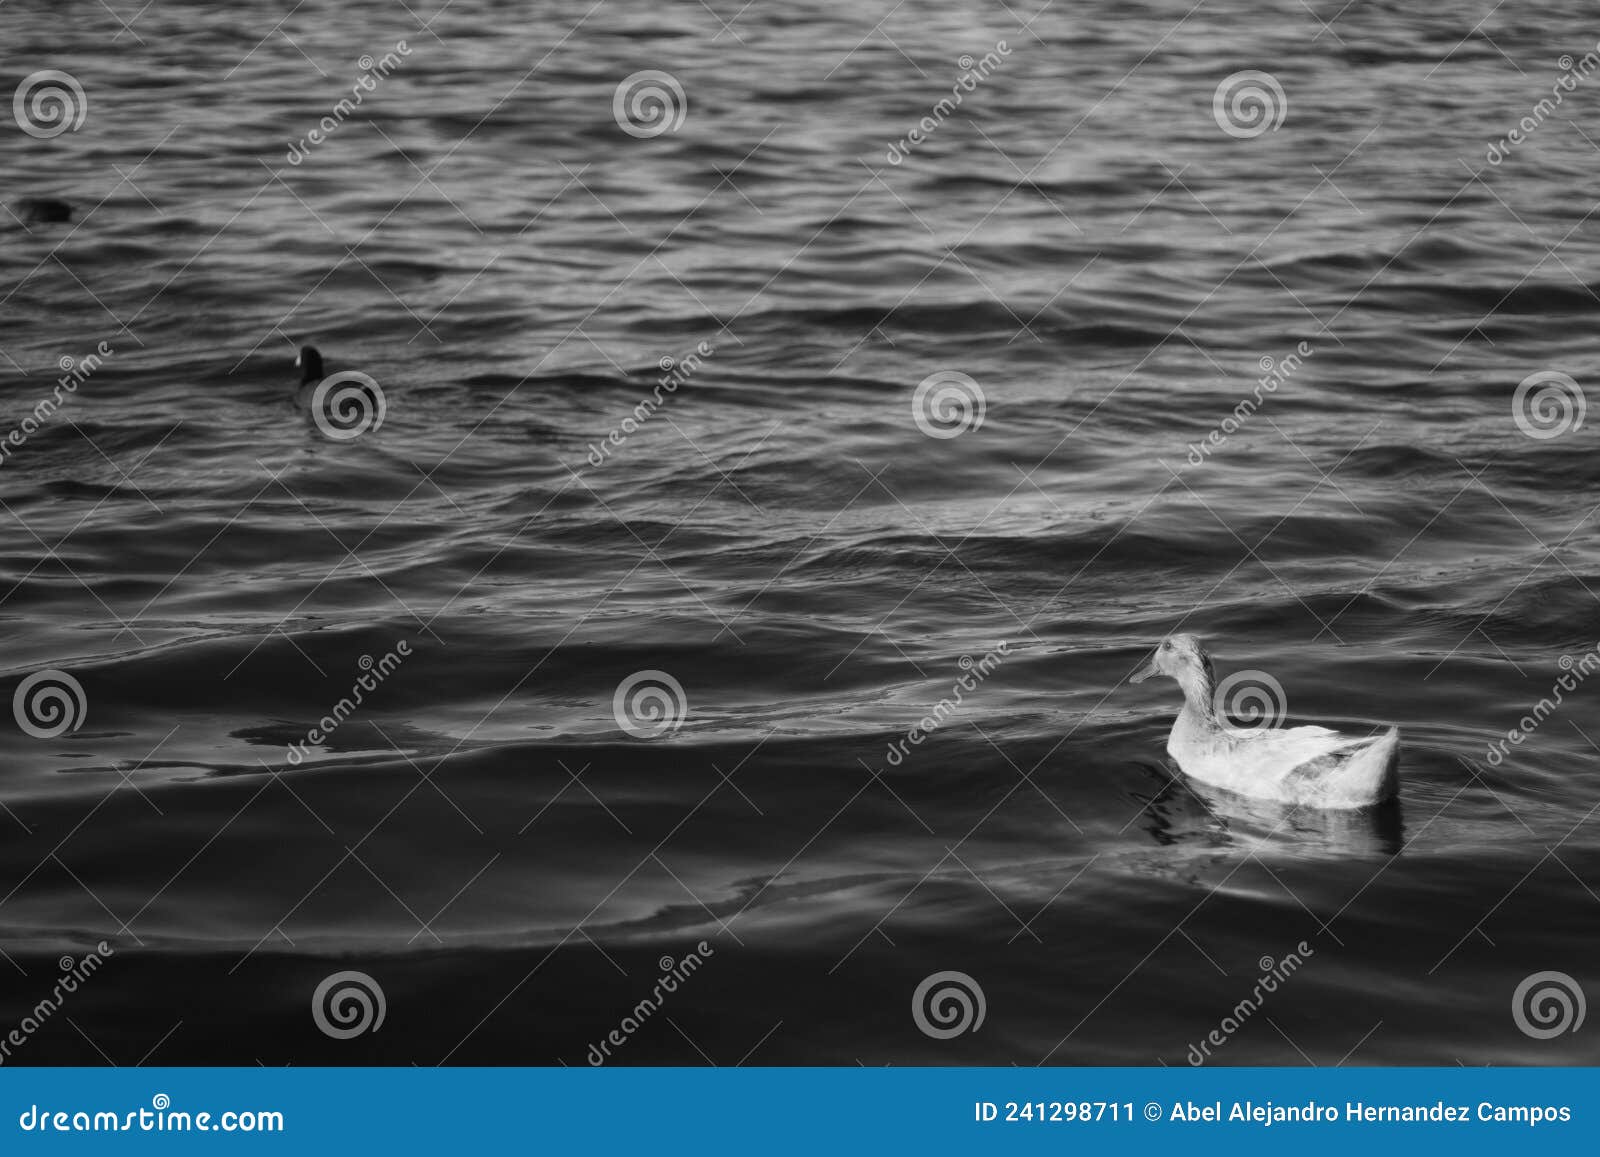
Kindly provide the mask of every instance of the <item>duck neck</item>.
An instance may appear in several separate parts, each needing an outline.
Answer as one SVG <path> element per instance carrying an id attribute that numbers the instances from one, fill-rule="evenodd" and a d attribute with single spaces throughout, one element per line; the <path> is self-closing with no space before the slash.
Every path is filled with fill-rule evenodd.
<path id="1" fill-rule="evenodd" d="M 1190 716 L 1193 722 L 1209 729 L 1218 727 L 1215 703 L 1215 692 L 1214 683 L 1209 671 L 1198 667 L 1187 667 L 1175 676 L 1184 694 L 1185 700 L 1184 714 Z"/>

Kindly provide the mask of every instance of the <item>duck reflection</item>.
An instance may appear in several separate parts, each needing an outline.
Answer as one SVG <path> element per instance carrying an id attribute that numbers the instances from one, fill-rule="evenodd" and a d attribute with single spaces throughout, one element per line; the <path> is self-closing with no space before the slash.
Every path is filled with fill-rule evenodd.
<path id="1" fill-rule="evenodd" d="M 1138 823 L 1156 844 L 1216 847 L 1264 845 L 1335 857 L 1393 856 L 1405 846 L 1402 805 L 1398 797 L 1369 807 L 1334 810 L 1303 806 L 1242 795 L 1192 780 L 1169 766 L 1144 762 L 1138 764 L 1154 785 Z"/>

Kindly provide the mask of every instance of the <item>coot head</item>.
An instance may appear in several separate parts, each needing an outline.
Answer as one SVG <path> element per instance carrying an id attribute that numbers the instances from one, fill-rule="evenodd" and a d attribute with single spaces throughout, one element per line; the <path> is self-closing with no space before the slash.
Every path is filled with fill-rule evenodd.
<path id="1" fill-rule="evenodd" d="M 302 347 L 296 360 L 296 367 L 301 370 L 301 386 L 320 382 L 324 376 L 322 357 L 316 348 L 309 345 Z"/>
<path id="2" fill-rule="evenodd" d="M 71 204 L 58 198 L 44 197 L 23 198 L 19 203 L 26 224 L 55 223 L 66 223 L 71 221 L 73 210 Z"/>

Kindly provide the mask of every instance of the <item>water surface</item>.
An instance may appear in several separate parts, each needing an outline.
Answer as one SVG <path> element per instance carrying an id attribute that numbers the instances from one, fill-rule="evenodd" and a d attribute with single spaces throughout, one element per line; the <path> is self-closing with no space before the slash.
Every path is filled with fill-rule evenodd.
<path id="1" fill-rule="evenodd" d="M 46 139 L 0 132 L 0 400 L 17 430 L 72 360 L 112 351 L 0 464 L 3 694 L 44 668 L 70 672 L 88 704 L 80 729 L 42 740 L 14 729 L 0 753 L 0 917 L 9 1025 L 101 940 L 114 954 L 10 1063 L 577 1063 L 703 941 L 705 964 L 615 1051 L 613 1063 L 1180 1063 L 1291 952 L 1304 964 L 1215 1050 L 1214 1064 L 1596 1063 L 1592 1032 L 1534 1040 L 1516 1028 L 1511 994 L 1530 973 L 1559 969 L 1594 987 L 1600 719 L 1584 686 L 1496 764 L 1487 753 L 1600 638 L 1599 467 L 1589 426 L 1538 439 L 1513 420 L 1517 383 L 1546 370 L 1598 381 L 1593 85 L 1585 81 L 1498 165 L 1489 154 L 1600 36 L 1584 5 L 1241 4 L 915 5 L 565 3 L 197 3 L 163 0 L 119 24 L 99 5 L 5 4 L 6 84 L 45 67 L 72 73 L 89 101 L 82 128 Z M 1222 673 L 1269 673 L 1293 722 L 1403 729 L 1402 798 L 1378 812 L 1299 812 L 1199 791 L 1165 764 L 1176 688 L 1125 680 L 1166 632 L 1204 636 Z M 305 342 L 381 383 L 384 423 L 352 441 L 331 439 L 294 401 L 294 351 Z M 367 972 L 387 997 L 382 1030 L 335 1041 L 309 1015 L 317 983 L 340 969 Z M 982 1027 L 944 1040 L 918 1030 L 911 994 L 935 972 L 963 971 L 984 991 Z M 1217 85 L 1241 69 L 1271 72 L 1287 107 L 1276 130 L 1236 138 L 1213 115 Z M 614 118 L 617 85 L 644 69 L 670 72 L 687 104 L 676 130 L 637 138 Z M 647 740 L 619 728 L 612 697 L 630 675 L 655 670 L 683 688 L 682 726 Z M 966 374 L 983 392 L 982 425 L 932 438 L 916 422 L 916 387 L 933 373 Z M 1005 653 L 925 741 L 888 753 L 1002 642 Z M 288 155 L 388 52 L 399 62 L 296 164 Z M 306 735 L 402 644 L 411 653 L 319 742 Z M 65 197 L 74 220 L 26 223 L 25 197 Z M 691 373 L 640 421 L 664 371 L 704 347 Z M 934 110 L 987 54 L 995 63 L 949 116 Z M 889 151 L 927 116 L 936 127 L 895 162 Z"/>

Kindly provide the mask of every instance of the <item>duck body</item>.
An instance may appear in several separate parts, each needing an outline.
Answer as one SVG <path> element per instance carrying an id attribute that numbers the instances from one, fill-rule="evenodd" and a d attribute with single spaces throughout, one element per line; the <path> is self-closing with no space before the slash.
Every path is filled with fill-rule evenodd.
<path id="1" fill-rule="evenodd" d="M 1145 669 L 1133 676 L 1135 683 L 1157 673 L 1175 678 L 1184 691 L 1185 701 L 1167 741 L 1167 752 L 1185 774 L 1193 779 L 1240 794 L 1311 807 L 1341 809 L 1374 806 L 1397 795 L 1400 733 L 1393 727 L 1375 736 L 1348 736 L 1321 726 L 1234 728 L 1220 717 L 1209 659 L 1194 636 L 1176 636 L 1165 641 Z"/>
<path id="2" fill-rule="evenodd" d="M 1233 729 L 1215 719 L 1205 720 L 1186 706 L 1175 723 L 1167 744 L 1167 752 L 1185 773 L 1195 779 L 1242 794 L 1323 808 L 1346 808 L 1368 806 L 1392 798 L 1398 790 L 1399 729 L 1395 728 L 1373 737 L 1350 737 L 1320 726 L 1254 730 Z"/>

